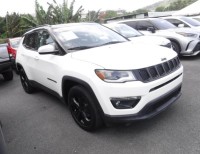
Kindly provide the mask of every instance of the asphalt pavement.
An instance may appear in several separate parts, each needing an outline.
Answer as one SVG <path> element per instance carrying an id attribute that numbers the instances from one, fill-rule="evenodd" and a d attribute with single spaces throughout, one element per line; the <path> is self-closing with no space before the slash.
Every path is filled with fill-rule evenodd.
<path id="1" fill-rule="evenodd" d="M 25 93 L 22 88 L 20 81 L 19 76 L 15 75 L 13 81 L 5 83 L 0 75 L 0 118 L 3 124 L 3 130 L 7 146 L 8 154 L 71 154 L 75 153 L 80 154 L 200 154 L 200 55 L 196 57 L 191 57 L 181 58 L 181 61 L 184 66 L 184 79 L 181 98 L 167 110 L 153 118 L 149 120 L 136 122 L 130 125 L 120 125 L 107 128 L 103 128 L 95 132 L 91 133 L 85 131 L 78 127 L 72 118 L 67 107 L 63 104 L 55 97 L 47 93 L 40 91 L 30 95 Z"/>

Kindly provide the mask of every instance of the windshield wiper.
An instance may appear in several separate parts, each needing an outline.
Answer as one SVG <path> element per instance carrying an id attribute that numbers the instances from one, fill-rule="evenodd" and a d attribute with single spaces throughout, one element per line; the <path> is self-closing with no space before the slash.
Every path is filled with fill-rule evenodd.
<path id="1" fill-rule="evenodd" d="M 93 48 L 93 46 L 77 46 L 79 47 L 68 48 L 68 50 L 82 50 L 86 49 Z"/>

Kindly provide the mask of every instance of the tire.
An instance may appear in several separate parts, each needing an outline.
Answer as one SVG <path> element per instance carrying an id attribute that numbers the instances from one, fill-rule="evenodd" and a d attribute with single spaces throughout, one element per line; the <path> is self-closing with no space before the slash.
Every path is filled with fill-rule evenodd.
<path id="1" fill-rule="evenodd" d="M 12 70 L 8 71 L 7 71 L 2 74 L 4 78 L 4 80 L 9 81 L 13 79 L 13 74 Z"/>
<path id="2" fill-rule="evenodd" d="M 84 87 L 80 86 L 75 86 L 71 88 L 68 95 L 68 102 L 69 108 L 73 118 L 78 125 L 83 129 L 87 131 L 93 131 L 97 129 L 102 125 L 102 121 L 97 108 L 95 104 L 97 104 L 96 103 L 91 95 Z"/>
<path id="3" fill-rule="evenodd" d="M 31 85 L 29 79 L 28 79 L 26 74 L 23 68 L 22 67 L 19 71 L 20 78 L 22 86 L 25 92 L 29 94 L 33 93 L 35 90 L 36 89 L 32 86 Z"/>
<path id="4" fill-rule="evenodd" d="M 172 49 L 179 55 L 180 55 L 181 49 L 178 43 L 174 41 L 171 41 L 172 45 Z"/>

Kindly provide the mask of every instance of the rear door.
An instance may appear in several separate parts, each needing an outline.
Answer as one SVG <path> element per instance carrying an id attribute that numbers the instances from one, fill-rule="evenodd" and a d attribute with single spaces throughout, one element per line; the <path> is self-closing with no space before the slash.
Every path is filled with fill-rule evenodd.
<path id="1" fill-rule="evenodd" d="M 35 31 L 25 35 L 25 37 L 23 41 L 23 46 L 20 46 L 18 50 L 19 53 L 17 57 L 17 59 L 19 55 L 20 56 L 20 60 L 23 65 L 23 67 L 30 81 L 31 80 L 35 80 L 37 76 L 40 76 L 40 74 L 36 74 L 35 62 L 37 62 L 37 58 L 38 52 L 37 54 L 38 44 L 38 31 Z"/>

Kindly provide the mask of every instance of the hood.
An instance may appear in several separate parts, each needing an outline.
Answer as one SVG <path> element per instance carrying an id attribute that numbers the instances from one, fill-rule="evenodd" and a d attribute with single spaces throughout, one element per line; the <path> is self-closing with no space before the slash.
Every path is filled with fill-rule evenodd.
<path id="1" fill-rule="evenodd" d="M 163 46 L 161 45 L 166 45 L 170 43 L 171 42 L 167 39 L 162 37 L 156 36 L 152 36 L 142 35 L 144 36 L 134 37 L 128 38 L 135 43 L 143 43 L 147 44 L 145 43 L 150 44 L 159 45 Z"/>
<path id="2" fill-rule="evenodd" d="M 172 28 L 174 29 L 169 29 L 169 31 L 174 32 L 180 32 L 191 33 L 195 33 L 193 34 L 197 33 L 200 34 L 200 31 L 196 30 L 198 29 L 190 28 Z M 200 29 L 199 28 L 199 30 L 200 30 Z"/>
<path id="3" fill-rule="evenodd" d="M 163 47 L 155 45 L 145 45 L 141 43 L 125 42 L 127 43 L 121 43 L 110 45 L 103 46 L 74 52 L 71 54 L 72 58 L 83 61 L 89 62 L 100 66 L 106 69 L 122 70 L 126 70 L 137 69 L 147 67 L 158 64 L 164 62 L 160 60 L 164 58 L 168 60 L 173 58 L 177 55 L 173 50 Z"/>
<path id="4" fill-rule="evenodd" d="M 192 27 L 192 29 L 197 30 L 199 33 L 200 31 L 200 26 L 195 26 L 197 27 Z"/>

